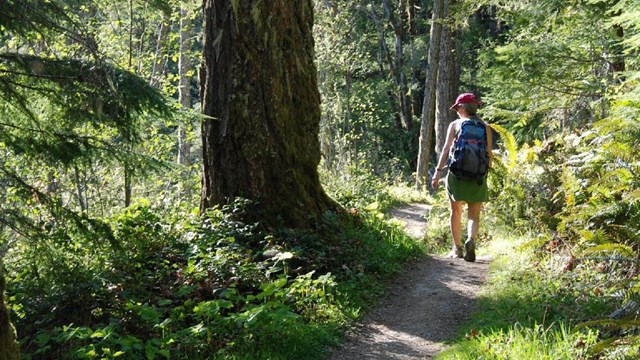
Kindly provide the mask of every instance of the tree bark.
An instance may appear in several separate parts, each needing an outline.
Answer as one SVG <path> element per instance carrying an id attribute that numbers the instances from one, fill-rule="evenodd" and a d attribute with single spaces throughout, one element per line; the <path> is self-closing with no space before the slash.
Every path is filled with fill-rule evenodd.
<path id="1" fill-rule="evenodd" d="M 78 203 L 80 207 L 81 213 L 87 215 L 89 214 L 88 201 L 86 195 L 86 191 L 87 185 L 85 176 L 81 176 L 81 172 L 77 165 L 73 167 L 74 173 L 74 180 L 76 187 L 76 195 L 78 199 Z"/>
<path id="2" fill-rule="evenodd" d="M 452 0 L 445 4 L 443 11 L 443 17 L 445 21 L 443 25 L 441 38 L 439 64 L 437 87 L 435 125 L 435 143 L 436 159 L 440 158 L 441 153 L 446 137 L 448 127 L 451 122 L 455 120 L 456 115 L 454 111 L 450 110 L 450 106 L 455 102 L 457 86 L 457 78 L 455 51 L 455 30 L 452 24 L 454 23 L 453 19 L 449 19 L 449 6 L 456 2 Z"/>
<path id="3" fill-rule="evenodd" d="M 400 114 L 400 111 L 398 111 L 397 101 L 395 95 L 390 87 L 386 87 L 386 94 L 389 101 L 389 104 L 393 112 L 394 121 L 396 128 L 401 129 L 403 128 L 403 125 Z M 386 77 L 384 65 L 384 60 L 386 55 L 388 51 L 383 33 L 380 33 L 378 63 L 381 75 L 384 80 Z"/>
<path id="4" fill-rule="evenodd" d="M 443 11 L 445 0 L 436 0 L 434 3 L 431 28 L 430 33 L 429 54 L 427 74 L 425 81 L 424 92 L 424 97 L 421 118 L 421 124 L 416 175 L 416 189 L 422 190 L 427 181 L 428 165 L 432 144 L 432 135 L 434 123 L 435 107 L 436 87 L 437 75 L 440 51 L 440 39 L 442 31 L 442 25 Z"/>
<path id="5" fill-rule="evenodd" d="M 391 54 L 388 55 L 388 60 L 398 91 L 397 96 L 401 113 L 401 117 L 403 125 L 407 130 L 413 128 L 413 120 L 410 111 L 410 101 L 407 96 L 408 90 L 406 77 L 402 70 L 404 61 L 402 36 L 404 32 L 404 26 L 402 14 L 396 17 L 387 0 L 381 0 L 388 21 L 394 29 L 394 43 L 395 51 L 392 59 Z M 400 14 L 406 6 L 406 0 L 399 0 L 398 10 L 399 9 Z M 382 35 L 383 34 L 381 25 L 379 27 Z"/>
<path id="6" fill-rule="evenodd" d="M 158 26 L 158 30 L 156 48 L 152 65 L 152 70 L 149 83 L 152 86 L 161 88 L 161 79 L 166 75 L 165 66 L 165 53 L 166 55 L 165 45 L 166 39 L 169 33 L 169 25 L 170 21 L 169 16 L 163 15 L 161 22 Z"/>
<path id="7" fill-rule="evenodd" d="M 4 268 L 0 259 L 0 360 L 18 360 L 20 357 L 20 352 L 16 338 L 17 338 L 15 330 L 9 316 L 9 312 L 6 306 L 4 297 L 5 285 Z"/>
<path id="8" fill-rule="evenodd" d="M 384 65 L 385 61 L 389 67 L 394 83 L 398 84 L 395 68 L 395 65 L 386 42 L 384 29 L 374 10 L 369 11 L 369 16 L 374 22 L 379 32 L 380 37 L 379 44 L 380 44 L 378 61 L 381 74 L 385 77 Z M 394 112 L 394 119 L 397 128 L 401 129 L 405 126 L 403 122 L 402 111 L 402 105 L 400 100 L 391 88 L 387 86 L 386 93 L 391 107 Z"/>
<path id="9" fill-rule="evenodd" d="M 132 199 L 132 175 L 133 177 L 132 171 L 129 165 L 125 165 L 124 168 L 124 190 L 125 194 L 124 201 L 124 206 L 125 208 L 131 205 Z"/>
<path id="10" fill-rule="evenodd" d="M 614 74 L 612 75 L 617 76 L 617 82 L 623 82 L 625 79 L 624 75 L 621 75 L 625 72 L 626 68 L 625 56 L 623 46 L 619 45 L 614 45 L 614 60 L 611 65 L 611 69 Z M 622 44 L 624 40 L 624 28 L 620 25 L 614 25 L 613 27 L 616 33 L 616 35 L 619 39 L 618 44 Z"/>
<path id="11" fill-rule="evenodd" d="M 328 209 L 336 208 L 335 204 L 325 193 L 320 183 L 317 169 L 320 159 L 320 150 L 318 138 L 320 115 L 320 100 L 314 63 L 313 22 L 312 0 L 284 1 L 268 1 L 254 0 L 238 1 L 203 0 L 205 31 L 203 62 L 200 73 L 202 110 L 206 118 L 202 121 L 203 167 L 201 206 L 202 211 L 217 205 L 230 203 L 239 198 L 246 198 L 256 202 L 258 215 L 263 224 L 301 228 L 313 226 Z"/>
<path id="12" fill-rule="evenodd" d="M 411 90 L 409 98 L 411 108 L 410 113 L 417 116 L 420 112 L 422 101 L 422 96 L 420 88 L 420 71 L 418 57 L 415 48 L 415 41 L 417 37 L 416 17 L 415 8 L 415 0 L 408 0 L 406 7 L 407 7 L 407 21 L 408 25 L 409 41 L 411 52 L 411 84 L 410 88 Z"/>
<path id="13" fill-rule="evenodd" d="M 189 112 L 191 108 L 190 79 L 188 75 L 188 71 L 191 66 L 189 55 L 191 48 L 191 43 L 192 23 L 188 16 L 188 12 L 185 9 L 184 5 L 180 5 L 180 35 L 179 60 L 178 69 L 179 77 L 178 96 L 180 105 L 184 111 Z M 178 164 L 189 166 L 191 163 L 191 145 L 187 135 L 189 126 L 185 121 L 180 121 L 178 129 L 178 153 L 177 160 Z"/>

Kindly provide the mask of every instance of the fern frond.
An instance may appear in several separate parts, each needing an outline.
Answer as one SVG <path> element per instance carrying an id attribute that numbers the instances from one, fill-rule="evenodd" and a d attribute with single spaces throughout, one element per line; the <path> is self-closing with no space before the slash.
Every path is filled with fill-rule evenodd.
<path id="1" fill-rule="evenodd" d="M 625 329 L 633 327 L 637 327 L 640 326 L 640 320 L 629 320 L 607 319 L 601 319 L 597 320 L 594 320 L 581 323 L 577 325 L 574 329 L 575 331 L 587 328 L 599 326 L 606 326 L 610 328 L 621 329 Z"/>
<path id="2" fill-rule="evenodd" d="M 508 164 L 506 164 L 508 169 L 510 170 L 514 168 L 516 164 L 517 160 L 517 151 L 518 153 L 517 144 L 514 135 L 501 125 L 497 124 L 489 124 L 490 127 L 500 135 L 504 142 L 505 149 L 509 160 Z"/>
<path id="3" fill-rule="evenodd" d="M 636 190 L 624 194 L 623 196 L 625 199 L 631 203 L 636 203 L 634 202 L 640 201 L 640 189 L 636 189 Z"/>
<path id="4" fill-rule="evenodd" d="M 599 342 L 595 344 L 589 349 L 589 353 L 593 354 L 597 354 L 602 352 L 614 346 L 614 342 L 615 342 L 621 338 L 618 337 L 613 337 L 606 339 Z"/>
<path id="5" fill-rule="evenodd" d="M 629 346 L 636 344 L 640 341 L 640 336 L 625 336 L 623 337 L 612 337 L 601 341 L 597 343 L 589 349 L 589 353 L 593 355 L 600 353 L 606 350 L 609 350 L 615 347 Z"/>
<path id="6" fill-rule="evenodd" d="M 628 303 L 633 302 L 637 304 L 640 303 L 640 283 L 637 279 L 633 279 L 636 281 L 634 283 L 629 289 L 625 295 L 625 301 Z"/>
<path id="7" fill-rule="evenodd" d="M 548 236 L 538 236 L 536 237 L 523 243 L 516 248 L 520 251 L 526 251 L 534 249 L 539 249 L 543 247 L 550 239 Z"/>
<path id="8" fill-rule="evenodd" d="M 629 246 L 623 244 L 613 243 L 607 243 L 591 247 L 583 251 L 582 255 L 590 255 L 595 253 L 606 252 L 614 252 L 626 257 L 635 257 L 636 255 L 635 251 Z"/>

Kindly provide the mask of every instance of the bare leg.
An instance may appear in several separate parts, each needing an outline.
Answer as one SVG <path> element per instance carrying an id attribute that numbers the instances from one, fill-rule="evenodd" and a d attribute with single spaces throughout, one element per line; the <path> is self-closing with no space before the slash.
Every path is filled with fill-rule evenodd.
<path id="1" fill-rule="evenodd" d="M 480 219 L 480 215 L 482 207 L 482 203 L 468 203 L 468 212 L 467 229 L 468 239 L 472 239 L 475 240 L 477 236 L 479 229 Z"/>
<path id="2" fill-rule="evenodd" d="M 471 262 L 475 261 L 475 240 L 477 236 L 479 228 L 480 214 L 482 207 L 482 203 L 468 203 L 468 220 L 467 222 L 468 238 L 465 243 L 465 250 L 464 259 Z"/>
<path id="3" fill-rule="evenodd" d="M 450 200 L 450 227 L 451 233 L 453 240 L 455 246 L 460 247 L 462 246 L 461 238 L 462 236 L 462 227 L 461 222 L 463 207 L 463 202 Z"/>

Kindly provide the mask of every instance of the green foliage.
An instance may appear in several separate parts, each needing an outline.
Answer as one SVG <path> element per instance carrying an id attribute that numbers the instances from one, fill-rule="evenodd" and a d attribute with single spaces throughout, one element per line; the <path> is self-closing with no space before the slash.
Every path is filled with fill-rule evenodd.
<path id="1" fill-rule="evenodd" d="M 372 170 L 366 168 L 364 164 L 350 171 L 349 175 L 336 176 L 335 174 L 324 172 L 321 173 L 321 180 L 329 195 L 339 203 L 348 208 L 363 208 L 375 203 L 386 203 L 391 200 L 387 190 L 387 185 L 374 174 Z"/>
<path id="2" fill-rule="evenodd" d="M 414 128 L 405 130 L 400 123 L 400 88 L 394 78 L 401 74 L 395 74 L 388 63 L 394 57 L 393 48 L 394 34 L 381 4 L 372 4 L 362 1 L 315 1 L 315 17 L 314 32 L 322 111 L 320 138 L 323 154 L 323 168 L 335 176 L 357 175 L 360 166 L 373 169 L 377 176 L 401 177 L 414 171 L 417 154 L 418 122 L 419 114 L 413 114 Z M 407 29 L 403 27 L 403 68 L 396 70 L 408 79 L 420 80 L 408 86 L 406 92 L 414 98 L 422 99 L 423 67 L 418 68 L 416 73 L 412 75 L 411 63 L 417 64 L 427 53 L 423 37 L 415 36 L 410 39 Z M 391 2 L 393 16 L 405 16 L 405 12 Z M 423 32 L 427 28 L 419 24 L 415 27 Z M 417 7 L 416 12 L 427 11 Z"/>
<path id="3" fill-rule="evenodd" d="M 603 11 L 603 6 L 594 2 L 549 0 L 545 1 L 522 1 L 514 2 L 486 1 L 496 12 L 496 25 L 501 31 L 497 38 L 485 38 L 480 40 L 484 46 L 478 57 L 478 85 L 487 92 L 484 98 L 488 105 L 484 111 L 486 117 L 509 126 L 520 141 L 530 142 L 567 129 L 576 129 L 593 122 L 602 112 L 607 111 L 606 94 L 616 84 L 620 75 L 612 64 L 624 61 L 616 29 L 609 24 L 611 13 Z"/>
<path id="4" fill-rule="evenodd" d="M 554 150 L 558 141 L 552 140 L 532 146 L 525 145 L 517 152 L 512 134 L 502 127 L 497 126 L 505 144 L 504 149 L 494 153 L 494 160 L 488 180 L 491 199 L 490 209 L 505 223 L 518 226 L 526 224 L 527 227 L 536 227 L 540 226 L 554 228 L 558 220 L 552 216 L 559 211 L 562 204 L 556 197 L 558 177 L 561 170 L 557 165 L 558 159 Z"/>
<path id="5" fill-rule="evenodd" d="M 97 156 L 96 152 L 113 156 L 124 155 L 112 142 L 95 135 L 113 128 L 112 136 L 120 141 L 129 142 L 139 138 L 138 129 L 132 122 L 148 111 L 149 115 L 168 115 L 169 109 L 160 93 L 133 74 L 107 64 L 72 59 L 61 61 L 26 55 L 5 53 L 0 55 L 0 68 L 3 74 L 0 92 L 7 102 L 2 109 L 3 129 L 1 141 L 17 155 L 28 154 L 50 162 L 58 161 L 67 164 L 80 157 Z M 43 104 L 43 97 L 49 101 Z"/>
<path id="6" fill-rule="evenodd" d="M 147 359 L 264 358 L 321 358 L 318 347 L 335 341 L 336 330 L 381 292 L 378 282 L 397 271 L 402 261 L 420 254 L 420 247 L 397 226 L 388 224 L 376 213 L 365 212 L 346 221 L 327 214 L 324 227 L 319 233 L 300 233 L 284 230 L 269 234 L 259 231 L 259 224 L 243 224 L 234 219 L 251 204 L 240 201 L 226 209 L 212 209 L 204 220 L 192 215 L 180 216 L 168 223 L 144 201 L 127 208 L 104 220 L 110 226 L 115 242 L 86 241 L 79 233 L 59 233 L 60 238 L 53 237 L 12 248 L 7 260 L 8 292 L 26 357 L 36 359 L 53 357 L 77 359 L 98 358 Z"/>
<path id="7" fill-rule="evenodd" d="M 516 324 L 510 329 L 493 331 L 487 334 L 482 334 L 464 346 L 464 350 L 449 354 L 445 353 L 445 359 L 472 359 L 485 358 L 506 360 L 511 359 L 536 359 L 555 360 L 564 359 L 569 360 L 584 357 L 588 352 L 584 349 L 595 342 L 595 334 L 591 333 L 580 335 L 572 334 L 570 329 L 565 326 L 552 325 L 546 328 L 540 325 L 532 327 L 523 327 Z M 577 348 L 576 344 L 581 344 Z"/>
<path id="8" fill-rule="evenodd" d="M 525 279 L 528 284 L 515 284 L 526 297 L 545 298 L 546 294 L 554 294 L 552 299 L 545 299 L 541 304 L 552 304 L 568 289 L 564 299 L 579 303 L 585 301 L 585 307 L 579 306 L 567 320 L 554 320 L 556 313 L 552 307 L 537 308 L 537 302 L 525 307 L 536 315 L 532 318 L 539 323 L 546 319 L 571 326 L 576 325 L 576 320 L 585 321 L 576 329 L 593 340 L 583 349 L 591 355 L 606 358 L 624 358 L 637 351 L 634 343 L 638 330 L 636 301 L 640 298 L 637 287 L 639 210 L 636 195 L 638 183 L 631 174 L 638 171 L 632 150 L 637 146 L 638 125 L 627 117 L 618 117 L 633 110 L 625 106 L 612 108 L 616 115 L 595 123 L 592 128 L 581 133 L 559 136 L 532 147 L 523 146 L 518 155 L 515 171 L 508 171 L 507 167 L 498 166 L 492 180 L 501 180 L 498 198 L 510 202 L 510 206 L 492 207 L 507 223 L 540 231 L 546 229 L 554 232 L 554 237 L 543 235 L 529 242 L 525 248 L 536 252 L 536 266 Z M 505 333 L 486 335 L 489 342 L 494 342 L 522 331 L 511 329 Z M 616 300 L 607 305 L 608 311 L 600 306 L 593 308 L 606 294 Z M 530 284 L 543 284 L 548 281 L 557 284 L 550 288 L 537 289 Z M 563 304 L 563 313 L 571 313 L 567 304 Z M 509 308 L 515 315 L 524 308 Z M 500 350 L 507 354 L 516 355 L 509 350 Z M 522 318 L 511 319 L 522 324 Z M 520 278 L 511 274 L 511 280 Z M 493 315 L 500 319 L 504 315 Z M 595 338 L 588 334 L 598 334 Z"/>
<path id="9" fill-rule="evenodd" d="M 252 227 L 242 227 L 217 212 L 202 227 L 195 218 L 181 223 L 183 237 L 142 204 L 115 216 L 111 221 L 119 247 L 110 247 L 107 243 L 102 251 L 89 247 L 80 247 L 77 237 L 68 239 L 68 244 L 74 247 L 73 251 L 65 250 L 66 246 L 57 241 L 46 242 L 46 249 L 27 247 L 13 255 L 7 265 L 13 275 L 9 292 L 19 316 L 17 322 L 26 340 L 24 350 L 37 358 L 42 354 L 58 354 L 78 358 L 111 357 L 118 353 L 129 358 L 149 358 L 177 356 L 206 358 L 206 354 L 229 347 L 231 339 L 238 337 L 240 343 L 251 339 L 265 327 L 294 325 L 300 323 L 299 316 L 292 312 L 289 302 L 301 309 L 307 302 L 299 298 L 305 295 L 317 299 L 329 296 L 335 284 L 326 276 L 317 281 L 308 275 L 300 280 L 310 287 L 322 288 L 324 292 L 302 292 L 299 280 L 289 292 L 285 286 L 289 281 L 284 277 L 268 280 L 283 271 L 273 271 L 279 261 L 267 258 L 260 261 L 259 254 L 239 241 L 251 242 L 254 236 Z M 91 255 L 81 259 L 79 250 L 85 248 Z M 325 311 L 331 313 L 332 302 L 326 302 Z"/>
<path id="10" fill-rule="evenodd" d="M 501 164 L 505 165 L 507 170 L 511 171 L 515 168 L 518 158 L 518 150 L 516 141 L 514 135 L 501 125 L 497 124 L 490 124 L 491 128 L 497 133 L 502 141 L 503 148 L 506 153 L 502 158 Z M 494 139 L 495 142 L 499 139 Z"/>
<path id="11" fill-rule="evenodd" d="M 64 242 L 69 233 L 83 233 L 85 237 L 99 236 L 112 241 L 108 228 L 93 216 L 107 215 L 120 204 L 118 192 L 123 180 L 114 174 L 126 171 L 128 176 L 141 175 L 152 169 L 168 169 L 158 148 L 149 147 L 157 157 L 151 157 L 134 149 L 133 145 L 153 134 L 159 120 L 170 119 L 173 111 L 163 94 L 140 77 L 110 62 L 99 50 L 92 33 L 83 21 L 87 20 L 86 12 L 96 9 L 90 1 L 35 1 L 3 2 L 3 38 L 7 40 L 0 49 L 0 95 L 5 101 L 0 107 L 0 150 L 4 158 L 0 165 L 0 210 L 2 217 L 2 242 L 29 241 L 49 237 Z"/>
<path id="12" fill-rule="evenodd" d="M 500 229 L 492 246 L 494 252 L 503 254 L 493 263 L 488 286 L 481 295 L 479 308 L 471 322 L 462 329 L 460 339 L 452 349 L 442 354 L 440 358 L 463 359 L 488 358 L 494 359 L 528 359 L 532 358 L 557 359 L 589 358 L 591 350 L 604 335 L 599 329 L 586 329 L 575 332 L 575 326 L 581 322 L 605 314 L 613 309 L 608 288 L 616 276 L 623 275 L 622 269 L 603 268 L 593 262 L 576 263 L 570 271 L 567 266 L 572 258 L 545 233 L 530 241 L 533 233 L 523 233 L 517 236 L 512 228 Z"/>

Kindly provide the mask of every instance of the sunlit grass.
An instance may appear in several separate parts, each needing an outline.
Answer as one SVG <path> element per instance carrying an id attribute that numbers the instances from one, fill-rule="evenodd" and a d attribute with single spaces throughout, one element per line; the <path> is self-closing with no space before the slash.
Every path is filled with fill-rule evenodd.
<path id="1" fill-rule="evenodd" d="M 416 190 L 415 187 L 410 184 L 396 184 L 388 187 L 388 191 L 391 198 L 397 202 L 406 203 L 428 203 L 431 198 L 427 192 L 421 191 Z"/>
<path id="2" fill-rule="evenodd" d="M 523 326 L 517 323 L 508 328 L 490 331 L 486 333 L 481 333 L 457 345 L 453 350 L 444 353 L 438 358 L 461 360 L 494 359 L 515 360 L 520 359 L 524 360 L 535 359 L 545 360 L 576 359 L 585 358 L 588 347 L 596 342 L 596 336 L 595 332 L 583 333 L 575 333 L 565 324 L 553 324 L 547 327 L 541 325 Z"/>
<path id="3" fill-rule="evenodd" d="M 471 322 L 461 329 L 459 337 L 446 352 L 440 354 L 439 359 L 573 359 L 588 358 L 588 349 L 597 342 L 597 332 L 593 330 L 577 332 L 573 330 L 576 324 L 591 316 L 605 312 L 606 307 L 603 300 L 581 294 L 572 274 L 565 274 L 547 266 L 552 263 L 536 257 L 523 245 L 538 235 L 514 230 L 507 230 L 494 229 L 492 241 L 484 249 L 494 257 L 487 280 L 487 284 L 479 295 L 480 305 Z"/>

